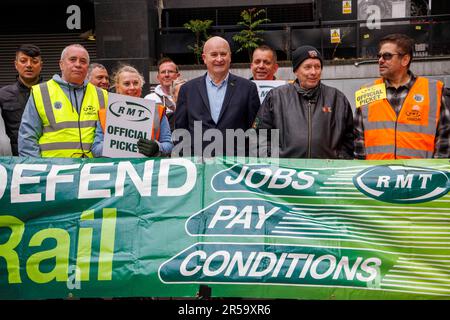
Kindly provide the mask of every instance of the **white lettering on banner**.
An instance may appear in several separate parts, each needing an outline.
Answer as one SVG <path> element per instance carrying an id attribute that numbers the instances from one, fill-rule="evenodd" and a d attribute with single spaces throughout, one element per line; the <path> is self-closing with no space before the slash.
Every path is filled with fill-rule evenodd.
<path id="1" fill-rule="evenodd" d="M 272 179 L 269 184 L 268 188 L 281 189 L 283 189 L 287 187 L 291 184 L 292 180 L 292 176 L 296 173 L 296 170 L 290 169 L 278 169 L 274 174 Z M 284 181 L 283 183 L 279 184 L 277 184 L 278 179 L 279 180 Z"/>
<path id="2" fill-rule="evenodd" d="M 7 183 L 7 172 L 5 167 L 1 165 L 0 166 L 0 199 L 2 198 L 6 189 Z"/>
<path id="3" fill-rule="evenodd" d="M 246 185 L 252 188 L 259 188 L 262 186 L 270 179 L 272 172 L 269 168 L 256 168 L 258 169 L 251 170 L 247 176 L 246 175 L 245 181 Z M 258 183 L 253 183 L 252 180 L 254 174 L 259 173 L 257 172 L 261 172 L 263 176 L 261 181 L 257 182 Z M 234 185 L 237 182 L 233 182 Z"/>
<path id="4" fill-rule="evenodd" d="M 362 274 L 358 273 L 356 274 L 356 278 L 360 281 L 370 282 L 378 278 L 379 278 L 378 272 L 380 271 L 379 268 L 381 265 L 381 260 L 378 258 L 373 257 L 373 258 L 366 259 L 361 265 L 361 269 L 370 275 L 367 277 L 362 276 Z"/>
<path id="5" fill-rule="evenodd" d="M 244 264 L 243 253 L 240 251 L 236 251 L 232 258 L 232 259 L 224 275 L 226 276 L 230 276 L 234 266 L 238 263 L 238 275 L 242 277 L 246 275 L 256 254 L 256 252 L 251 252 L 249 253 L 249 257 L 245 263 Z"/>
<path id="6" fill-rule="evenodd" d="M 208 224 L 208 229 L 213 229 L 218 221 L 224 221 L 231 220 L 225 228 L 232 228 L 236 224 L 243 224 L 245 229 L 251 229 L 253 206 L 245 206 L 239 214 L 236 206 L 220 206 L 216 212 L 209 225 Z M 278 207 L 273 207 L 270 211 L 266 213 L 264 206 L 257 206 L 258 216 L 258 220 L 256 224 L 255 229 L 261 229 L 267 219 L 281 209 Z"/>
<path id="7" fill-rule="evenodd" d="M 196 183 L 196 177 L 197 171 L 194 163 L 189 160 L 181 158 L 176 158 L 172 159 L 167 159 L 161 160 L 160 165 L 158 184 L 158 196 L 181 196 L 186 194 L 191 191 L 194 187 Z M 175 166 L 184 167 L 185 171 L 187 175 L 184 184 L 178 187 L 169 187 L 169 174 L 171 166 Z"/>
<path id="8" fill-rule="evenodd" d="M 314 261 L 311 267 L 311 274 L 314 279 L 318 279 L 319 280 L 324 279 L 331 275 L 333 272 L 336 266 L 336 259 L 334 256 L 330 255 L 325 255 L 320 257 Z M 321 274 L 317 271 L 320 269 L 319 266 L 323 260 L 327 260 L 330 262 L 326 264 L 321 264 L 326 266 L 329 268 L 323 273 Z"/>
<path id="9" fill-rule="evenodd" d="M 80 177 L 80 183 L 78 197 L 80 199 L 106 198 L 111 198 L 111 191 L 108 189 L 103 189 L 89 190 L 89 183 L 93 181 L 106 181 L 110 180 L 110 173 L 98 174 L 94 174 L 90 172 L 92 167 L 103 167 L 112 166 L 115 164 L 111 162 L 112 163 L 89 163 L 84 165 L 81 170 Z"/>
<path id="10" fill-rule="evenodd" d="M 194 269 L 190 270 L 187 269 L 187 264 L 191 261 L 193 257 L 198 256 L 201 260 L 205 260 L 207 256 L 207 254 L 203 251 L 195 251 L 187 256 L 185 260 L 181 263 L 180 268 L 180 272 L 182 275 L 187 277 L 192 276 L 197 273 L 203 268 L 197 264 Z"/>
<path id="11" fill-rule="evenodd" d="M 422 180 L 422 183 L 420 188 L 422 189 L 426 189 L 427 187 L 427 182 L 428 180 L 431 181 L 433 176 L 431 175 L 433 174 L 420 174 L 419 176 L 419 180 Z"/>
<path id="12" fill-rule="evenodd" d="M 151 196 L 152 177 L 154 160 L 147 160 L 144 165 L 144 171 L 142 179 L 140 179 L 133 165 L 128 161 L 118 163 L 117 177 L 115 185 L 115 196 L 123 196 L 126 176 L 128 174 L 140 195 L 141 196 Z"/>
<path id="13" fill-rule="evenodd" d="M 254 277 L 258 278 L 263 276 L 288 278 L 295 277 L 302 279 L 308 276 L 316 280 L 321 280 L 327 278 L 332 280 L 336 280 L 343 276 L 346 280 L 351 281 L 355 278 L 362 282 L 369 282 L 380 276 L 379 271 L 382 263 L 380 259 L 375 257 L 368 258 L 363 261 L 363 257 L 358 257 L 351 267 L 348 256 L 342 256 L 338 262 L 336 257 L 330 254 L 318 256 L 311 254 L 282 253 L 279 257 L 275 254 L 271 252 L 253 252 L 247 253 L 247 258 L 244 258 L 242 252 L 238 251 L 231 253 L 225 250 L 216 251 L 208 255 L 204 250 L 198 250 L 187 255 L 180 265 L 180 274 L 186 277 L 190 277 L 202 272 L 202 276 L 213 277 L 230 277 L 234 272 L 233 277 L 237 275 L 241 277 Z M 187 266 L 196 266 L 191 269 Z M 210 267 L 214 264 L 214 270 Z"/>
<path id="14" fill-rule="evenodd" d="M 274 267 L 277 261 L 277 257 L 274 253 L 270 252 L 259 252 L 256 257 L 255 261 L 252 266 L 248 274 L 249 277 L 262 277 L 270 273 Z M 269 264 L 262 264 L 263 268 L 260 267 L 261 261 L 266 258 L 270 260 Z"/>
<path id="15" fill-rule="evenodd" d="M 315 171 L 297 171 L 292 169 L 274 168 L 270 167 L 262 168 L 251 168 L 248 166 L 242 166 L 241 172 L 240 172 L 234 181 L 230 176 L 226 176 L 224 180 L 227 185 L 233 185 L 242 183 L 251 188 L 260 188 L 270 180 L 268 187 L 268 189 L 283 189 L 290 186 L 297 190 L 302 190 L 307 189 L 313 185 L 315 181 L 314 177 L 310 175 L 318 175 L 319 173 Z M 304 181 L 305 183 L 301 185 L 300 181 Z M 254 175 L 256 179 L 253 179 Z M 259 178 L 261 180 L 255 180 Z"/>
<path id="16" fill-rule="evenodd" d="M 332 279 L 338 279 L 338 275 L 340 274 L 342 269 L 344 270 L 345 274 L 347 274 L 349 277 L 354 278 L 356 274 L 358 267 L 362 261 L 362 257 L 358 257 L 355 262 L 351 269 L 350 270 L 348 257 L 343 257 L 338 264 L 336 270 L 335 274 Z"/>
<path id="17" fill-rule="evenodd" d="M 216 276 L 223 272 L 229 263 L 230 259 L 230 254 L 229 252 L 224 250 L 220 250 L 213 253 L 208 257 L 207 257 L 203 266 L 203 274 L 210 277 Z M 216 263 L 214 260 L 222 261 L 221 262 L 221 264 L 218 269 Z M 211 263 L 214 267 L 212 270 L 210 267 Z M 218 260 L 214 258 L 219 257 Z"/>
<path id="18" fill-rule="evenodd" d="M 412 187 L 413 180 L 414 176 L 413 174 L 409 174 L 405 176 L 403 175 L 397 175 L 395 182 L 395 188 L 406 188 L 411 189 Z M 390 183 L 391 177 L 389 176 L 379 176 L 378 179 L 376 187 L 379 188 L 390 188 Z M 421 189 L 426 189 L 427 187 L 427 182 L 432 180 L 432 175 L 430 174 L 418 174 L 419 178 L 418 179 L 422 181 L 421 184 Z"/>
<path id="19" fill-rule="evenodd" d="M 389 185 L 390 176 L 380 176 L 379 175 L 378 180 L 376 187 L 379 188 L 383 187 L 388 189 Z"/>
<path id="20" fill-rule="evenodd" d="M 406 188 L 411 189 L 413 178 L 413 174 L 409 174 L 405 177 L 404 175 L 399 175 L 398 174 L 396 183 L 395 188 Z"/>
<path id="21" fill-rule="evenodd" d="M 22 176 L 23 171 L 27 170 L 34 171 L 44 171 L 47 169 L 47 165 L 43 164 L 42 165 L 34 164 L 18 164 L 14 167 L 13 174 L 11 184 L 11 203 L 37 202 L 41 201 L 42 194 L 38 193 L 22 194 L 20 192 L 20 186 L 24 184 L 40 184 L 41 176 Z"/>
<path id="22" fill-rule="evenodd" d="M 78 169 L 80 166 L 80 164 L 73 164 L 71 165 L 53 165 L 51 168 L 49 173 L 47 177 L 46 200 L 47 201 L 51 201 L 55 200 L 56 192 L 56 183 L 72 183 L 74 179 L 74 175 L 58 175 L 59 172 L 65 170 Z"/>
<path id="23" fill-rule="evenodd" d="M 19 203 L 49 201 L 59 200 L 58 195 L 67 193 L 69 191 L 74 192 L 78 199 L 87 199 L 121 197 L 125 195 L 124 186 L 130 186 L 135 188 L 137 193 L 142 197 L 148 197 L 152 195 L 152 182 L 154 178 L 154 174 L 158 174 L 157 187 L 157 196 L 182 196 L 188 194 L 195 186 L 197 182 L 197 169 L 194 163 L 187 159 L 178 158 L 174 159 L 159 159 L 159 171 L 155 173 L 154 166 L 156 160 L 148 160 L 140 164 L 142 172 L 137 172 L 135 165 L 129 161 L 94 163 L 59 165 L 33 164 L 16 164 L 12 170 L 10 188 L 8 188 L 8 167 L 0 164 L 0 200 L 5 195 L 5 191 L 10 192 L 11 203 Z M 169 183 L 175 176 L 178 180 L 180 176 L 185 176 L 185 181 L 174 186 Z M 25 185 L 35 185 L 28 188 L 39 192 L 24 193 Z M 75 180 L 78 185 L 74 191 L 72 185 Z M 32 171 L 42 172 L 41 176 Z"/>

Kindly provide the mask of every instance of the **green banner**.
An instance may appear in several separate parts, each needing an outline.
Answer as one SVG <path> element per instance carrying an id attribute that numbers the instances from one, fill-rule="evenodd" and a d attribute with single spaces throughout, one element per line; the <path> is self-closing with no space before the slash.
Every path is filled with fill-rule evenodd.
<path id="1" fill-rule="evenodd" d="M 449 160 L 357 161 L 282 159 L 254 159 L 245 163 L 233 158 L 216 159 L 208 164 L 185 158 L 159 159 L 36 159 L 0 157 L 0 299 L 37 299 L 79 297 L 195 297 L 201 284 L 210 286 L 213 297 L 287 298 L 296 299 L 448 299 L 450 295 L 450 227 Z"/>

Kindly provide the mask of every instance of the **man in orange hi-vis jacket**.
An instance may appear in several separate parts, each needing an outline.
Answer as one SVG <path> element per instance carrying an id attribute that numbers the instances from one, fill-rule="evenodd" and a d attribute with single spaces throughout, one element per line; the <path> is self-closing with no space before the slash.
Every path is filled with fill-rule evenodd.
<path id="1" fill-rule="evenodd" d="M 355 117 L 355 158 L 371 160 L 424 158 L 449 158 L 450 114 L 449 107 L 445 102 L 443 82 L 414 75 L 409 69 L 413 55 L 413 40 L 404 34 L 390 34 L 380 40 L 378 58 L 380 78 L 366 87 L 385 84 L 386 94 L 376 100 L 356 108 Z"/>

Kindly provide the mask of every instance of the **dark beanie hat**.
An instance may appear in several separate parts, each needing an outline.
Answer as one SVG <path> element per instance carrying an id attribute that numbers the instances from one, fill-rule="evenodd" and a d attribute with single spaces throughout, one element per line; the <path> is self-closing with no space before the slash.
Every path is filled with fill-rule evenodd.
<path id="1" fill-rule="evenodd" d="M 296 49 L 292 54 L 292 59 L 293 71 L 295 72 L 298 67 L 299 66 L 300 66 L 303 61 L 309 58 L 315 58 L 320 60 L 321 66 L 322 68 L 323 66 L 323 62 L 322 57 L 319 51 L 315 48 L 311 46 L 307 45 L 303 46 L 301 46 Z"/>

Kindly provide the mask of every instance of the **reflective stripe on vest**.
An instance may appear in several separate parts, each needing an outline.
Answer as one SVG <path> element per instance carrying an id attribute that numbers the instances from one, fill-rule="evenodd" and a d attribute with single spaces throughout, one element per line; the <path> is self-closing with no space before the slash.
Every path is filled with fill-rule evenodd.
<path id="1" fill-rule="evenodd" d="M 153 121 L 153 128 L 151 134 L 151 139 L 154 140 L 158 140 L 159 142 L 160 134 L 160 130 L 161 122 L 165 113 L 165 108 L 163 105 L 159 104 L 155 104 L 154 115 L 155 115 Z M 103 130 L 104 133 L 106 129 L 106 109 L 100 109 L 99 112 L 99 118 L 101 126 Z M 155 108 L 157 111 L 159 112 L 155 112 Z"/>
<path id="2" fill-rule="evenodd" d="M 158 140 L 159 142 L 160 134 L 160 128 L 162 119 L 166 109 L 163 105 L 159 104 L 155 104 L 155 111 L 158 111 L 154 113 L 155 115 L 153 121 L 153 129 L 151 134 L 152 140 Z"/>
<path id="3" fill-rule="evenodd" d="M 103 105 L 107 98 L 106 92 L 96 90 L 96 87 L 90 84 L 87 85 L 79 115 L 64 92 L 53 79 L 45 83 L 37 85 L 33 87 L 33 95 L 35 102 L 36 108 L 41 118 L 43 125 L 43 135 L 40 137 L 39 142 L 42 157 L 78 157 L 85 156 L 92 157 L 90 150 L 94 139 L 96 123 L 98 119 L 98 111 L 100 107 L 100 95 L 102 98 Z"/>
<path id="4" fill-rule="evenodd" d="M 53 143 L 49 143 L 41 145 L 40 146 L 41 150 L 44 151 L 48 151 L 62 149 L 69 149 L 73 150 L 74 149 L 78 149 L 80 144 L 79 142 L 57 142 Z M 83 148 L 84 150 L 88 150 L 92 147 L 92 143 L 83 143 Z"/>
<path id="5" fill-rule="evenodd" d="M 421 77 L 417 77 L 415 82 L 404 101 L 398 117 L 387 99 L 376 101 L 368 105 L 362 106 L 362 110 L 364 125 L 364 134 L 366 153 L 366 159 L 375 160 L 400 158 L 431 158 L 433 154 L 436 130 L 439 117 L 443 82 Z M 382 83 L 383 79 L 377 79 L 374 84 Z"/>
<path id="6" fill-rule="evenodd" d="M 95 86 L 99 103 L 100 110 L 101 109 L 105 109 L 105 98 L 103 90 L 98 87 Z"/>
<path id="7" fill-rule="evenodd" d="M 397 148 L 397 154 L 404 154 L 408 153 L 411 156 L 400 156 L 400 155 L 396 158 L 402 159 L 400 158 L 425 158 L 428 156 L 428 152 L 423 150 L 410 149 L 406 148 Z M 387 154 L 392 153 L 392 147 L 390 146 L 377 146 L 373 147 L 367 147 L 366 150 L 367 154 Z"/>

